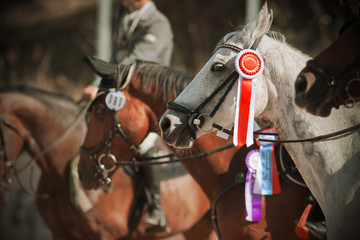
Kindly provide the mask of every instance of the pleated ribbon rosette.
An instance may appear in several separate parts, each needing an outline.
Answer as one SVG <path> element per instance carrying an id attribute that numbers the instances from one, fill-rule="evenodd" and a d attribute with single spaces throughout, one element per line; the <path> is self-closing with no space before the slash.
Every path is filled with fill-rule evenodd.
<path id="1" fill-rule="evenodd" d="M 246 216 L 246 220 L 254 222 L 261 221 L 262 213 L 262 201 L 261 203 L 262 198 L 261 194 L 254 193 L 254 188 L 256 175 L 258 166 L 260 163 L 260 155 L 258 149 L 254 149 L 249 152 L 246 157 L 245 162 L 248 169 L 245 185 L 245 202 Z"/>
<path id="2" fill-rule="evenodd" d="M 255 91 L 256 79 L 262 72 L 264 68 L 263 60 L 259 52 L 249 49 L 245 49 L 238 54 L 235 60 L 235 65 L 236 69 L 239 74 L 238 86 L 237 91 L 237 97 L 236 112 L 234 122 L 234 131 L 233 144 L 239 148 L 245 144 L 249 146 L 253 144 L 253 135 L 254 115 L 255 95 Z"/>

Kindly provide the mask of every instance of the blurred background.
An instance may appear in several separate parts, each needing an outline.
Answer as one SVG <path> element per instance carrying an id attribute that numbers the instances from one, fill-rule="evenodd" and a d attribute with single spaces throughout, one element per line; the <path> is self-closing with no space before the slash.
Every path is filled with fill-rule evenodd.
<path id="1" fill-rule="evenodd" d="M 94 80 L 93 72 L 82 62 L 82 57 L 86 55 L 93 55 L 103 58 L 99 40 L 107 30 L 98 26 L 100 6 L 115 6 L 120 3 L 117 0 L 3 0 L 0 3 L 0 87 L 24 84 L 67 95 L 78 101 L 81 97 L 82 89 Z M 253 16 L 254 12 L 251 7 L 257 12 L 264 1 L 250 0 L 184 0 L 180 1 L 154 0 L 157 8 L 170 19 L 174 34 L 175 46 L 172 61 L 172 68 L 194 74 L 201 68 L 211 55 L 216 43 L 227 33 L 243 25 Z M 274 11 L 274 20 L 271 30 L 280 32 L 284 34 L 289 44 L 313 57 L 336 39 L 340 28 L 347 18 L 348 14 L 347 10 L 341 7 L 338 0 L 304 0 L 300 1 L 278 0 L 268 0 L 269 7 Z M 0 239 L 50 239 L 50 234 L 38 215 L 32 198 L 24 195 L 17 185 L 13 184 L 11 204 L 0 210 Z M 105 19 L 111 19 L 112 15 L 106 14 Z M 116 12 L 117 8 L 113 7 L 111 11 Z"/>

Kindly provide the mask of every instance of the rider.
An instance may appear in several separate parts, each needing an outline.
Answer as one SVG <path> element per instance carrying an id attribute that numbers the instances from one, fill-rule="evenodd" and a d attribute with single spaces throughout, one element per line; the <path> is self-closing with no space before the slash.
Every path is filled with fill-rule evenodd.
<path id="1" fill-rule="evenodd" d="M 159 11 L 151 0 L 121 0 L 120 20 L 115 25 L 113 33 L 113 40 L 112 63 L 131 64 L 137 59 L 155 62 L 169 67 L 173 48 L 173 33 L 168 19 Z M 149 226 L 146 230 L 148 233 L 153 232 L 157 232 L 166 230 L 167 224 L 167 220 L 162 208 L 160 198 L 160 165 L 151 165 L 149 166 L 144 166 L 142 170 L 145 180 L 145 189 L 148 205 L 147 216 L 145 216 L 145 221 Z M 159 150 L 155 146 L 156 141 L 159 139 L 159 135 L 155 133 L 150 133 L 141 145 L 140 151 L 146 156 L 151 156 Z M 99 80 L 92 83 L 83 90 L 83 98 L 89 100 L 94 98 L 98 90 Z"/>

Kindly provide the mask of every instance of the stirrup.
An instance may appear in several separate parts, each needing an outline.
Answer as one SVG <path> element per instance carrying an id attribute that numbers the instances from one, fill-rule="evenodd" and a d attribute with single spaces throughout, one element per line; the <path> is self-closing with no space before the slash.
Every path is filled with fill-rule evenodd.
<path id="1" fill-rule="evenodd" d="M 153 214 L 151 214 L 148 212 L 144 219 L 144 223 L 147 225 L 145 229 L 145 232 L 148 234 L 152 234 L 154 233 L 167 231 L 168 222 L 164 213 L 161 209 L 153 209 L 149 211 Z"/>

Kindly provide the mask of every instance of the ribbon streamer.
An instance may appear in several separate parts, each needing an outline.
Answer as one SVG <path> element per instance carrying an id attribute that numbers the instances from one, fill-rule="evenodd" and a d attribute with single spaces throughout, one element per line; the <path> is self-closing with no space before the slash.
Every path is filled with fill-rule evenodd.
<path id="1" fill-rule="evenodd" d="M 248 169 L 245 186 L 245 202 L 246 216 L 246 220 L 255 222 L 257 221 L 261 221 L 262 213 L 261 205 L 262 196 L 259 194 L 254 193 L 253 189 L 254 187 L 257 166 L 258 166 L 260 161 L 260 157 L 259 150 L 255 149 L 256 150 L 253 150 L 248 153 L 245 161 Z"/>
<path id="2" fill-rule="evenodd" d="M 238 86 L 237 93 L 237 102 L 235 118 L 234 123 L 234 134 L 233 141 L 234 145 L 239 148 L 245 144 L 249 146 L 253 144 L 253 129 L 254 121 L 255 89 L 255 85 L 256 79 L 262 72 L 264 67 L 262 57 L 257 51 L 249 49 L 245 49 L 239 53 L 235 60 L 235 65 L 236 69 L 239 74 Z"/>
<path id="3" fill-rule="evenodd" d="M 281 193 L 281 189 L 278 174 L 275 156 L 274 149 L 276 144 L 269 142 L 260 141 L 256 143 L 260 146 L 260 163 L 257 169 L 257 173 L 255 181 L 254 192 L 258 194 L 265 195 L 272 195 Z M 273 135 L 260 135 L 259 138 L 262 139 L 266 139 L 277 140 L 279 136 Z M 268 129 L 261 131 L 268 133 L 278 133 L 273 129 Z"/>

